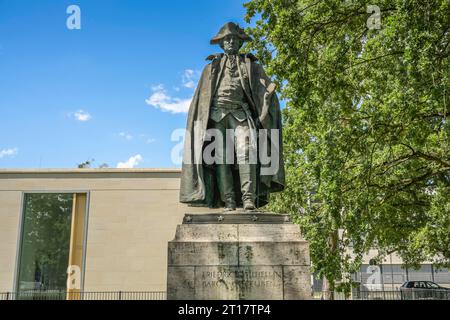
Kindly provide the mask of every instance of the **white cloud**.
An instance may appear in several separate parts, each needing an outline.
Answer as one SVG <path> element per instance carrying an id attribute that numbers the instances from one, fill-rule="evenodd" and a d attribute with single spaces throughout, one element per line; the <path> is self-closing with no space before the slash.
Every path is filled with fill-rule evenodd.
<path id="1" fill-rule="evenodd" d="M 152 86 L 151 89 L 153 91 L 159 91 L 164 90 L 164 88 L 163 84 L 157 84 L 159 85 Z"/>
<path id="2" fill-rule="evenodd" d="M 163 111 L 173 113 L 175 114 L 180 113 L 187 113 L 191 102 L 193 98 L 185 99 L 171 96 L 167 92 L 162 84 L 151 87 L 152 93 L 150 97 L 145 100 L 147 104 Z M 192 90 L 195 89 L 196 83 L 200 76 L 200 71 L 189 69 L 185 69 L 182 75 L 181 83 L 182 87 L 187 88 Z M 178 86 L 173 87 L 175 92 L 180 92 L 180 87 Z"/>
<path id="3" fill-rule="evenodd" d="M 0 159 L 7 156 L 13 156 L 18 154 L 18 148 L 12 148 L 8 149 L 4 149 L 0 150 Z"/>
<path id="4" fill-rule="evenodd" d="M 200 76 L 200 71 L 196 70 L 188 69 L 186 69 L 183 74 L 182 77 L 182 85 L 187 88 L 192 89 L 194 89 L 198 80 Z"/>
<path id="5" fill-rule="evenodd" d="M 130 134 L 125 132 L 121 132 L 120 131 L 119 136 L 124 138 L 129 141 L 133 139 L 133 136 Z"/>
<path id="6" fill-rule="evenodd" d="M 150 144 L 156 141 L 156 139 L 154 138 L 149 137 L 147 134 L 141 134 L 138 136 L 144 140 L 146 144 Z"/>
<path id="7" fill-rule="evenodd" d="M 117 168 L 133 168 L 140 164 L 139 163 L 143 161 L 143 157 L 139 154 L 136 155 L 131 157 L 125 162 L 120 162 L 117 164 Z"/>
<path id="8" fill-rule="evenodd" d="M 183 86 L 187 88 L 192 89 L 195 87 L 194 77 L 196 74 L 196 72 L 194 70 L 188 69 L 186 70 L 185 70 L 183 75 L 182 76 L 182 82 Z"/>
<path id="9" fill-rule="evenodd" d="M 167 93 L 162 85 L 160 85 L 152 88 L 153 93 L 149 98 L 145 100 L 147 104 L 161 110 L 166 112 L 170 112 L 175 114 L 180 113 L 187 113 L 191 102 L 192 98 L 186 99 L 182 99 L 170 96 Z"/>
<path id="10" fill-rule="evenodd" d="M 83 122 L 89 121 L 92 117 L 89 113 L 83 110 L 78 110 L 78 111 L 74 113 L 74 118 L 75 116 L 76 120 Z"/>

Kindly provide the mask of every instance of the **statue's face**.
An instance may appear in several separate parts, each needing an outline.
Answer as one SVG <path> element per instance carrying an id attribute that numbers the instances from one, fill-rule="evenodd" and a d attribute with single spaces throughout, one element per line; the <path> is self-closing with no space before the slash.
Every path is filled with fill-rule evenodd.
<path id="1" fill-rule="evenodd" d="M 244 42 L 237 36 L 235 35 L 228 35 L 222 39 L 222 43 L 221 46 L 225 53 L 229 55 L 233 55 L 238 54 L 239 50 Z"/>

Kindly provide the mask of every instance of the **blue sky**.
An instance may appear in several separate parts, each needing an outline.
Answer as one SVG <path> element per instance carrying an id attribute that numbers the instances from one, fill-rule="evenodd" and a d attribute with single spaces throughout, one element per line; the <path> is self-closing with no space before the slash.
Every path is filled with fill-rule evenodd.
<path id="1" fill-rule="evenodd" d="M 162 168 L 179 167 L 171 161 L 171 151 L 177 143 L 170 140 L 174 129 L 184 128 L 186 123 L 186 110 L 201 71 L 206 63 L 205 59 L 210 53 L 220 52 L 220 48 L 211 46 L 208 42 L 225 22 L 233 21 L 245 26 L 243 0 L 152 1 L 148 0 L 0 0 L 0 168 L 72 168 L 84 161 L 94 158 L 93 168 L 105 163 L 112 167 Z M 81 30 L 69 30 L 65 24 L 69 15 L 65 12 L 69 5 L 78 5 L 81 10 Z"/>

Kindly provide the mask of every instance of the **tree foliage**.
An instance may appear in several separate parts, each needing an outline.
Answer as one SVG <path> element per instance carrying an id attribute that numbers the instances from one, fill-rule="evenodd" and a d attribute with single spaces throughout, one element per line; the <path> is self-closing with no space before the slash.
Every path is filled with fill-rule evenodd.
<path id="1" fill-rule="evenodd" d="M 19 281 L 31 283 L 34 282 L 41 284 L 43 290 L 65 290 L 67 276 L 66 272 L 69 260 L 70 239 L 73 198 L 73 194 L 36 194 L 27 194 L 25 200 L 25 210 L 21 256 Z"/>
<path id="2" fill-rule="evenodd" d="M 450 81 L 449 52 L 450 0 L 381 0 L 377 1 L 341 0 L 254 0 L 245 4 L 247 11 L 246 22 L 256 21 L 255 27 L 249 29 L 255 40 L 250 45 L 274 79 L 287 103 L 284 111 L 284 136 L 288 189 L 274 199 L 273 210 L 291 213 L 296 218 L 311 246 L 311 257 L 316 271 L 330 281 L 332 289 L 360 266 L 363 254 L 371 248 L 378 248 L 381 258 L 392 251 L 398 253 L 408 265 L 415 265 L 428 259 L 448 267 L 450 263 L 450 125 L 448 118 Z M 368 29 L 367 20 L 373 16 L 366 8 L 373 3 L 380 7 L 381 29 Z M 352 245 L 354 255 L 348 255 L 348 245 Z"/>

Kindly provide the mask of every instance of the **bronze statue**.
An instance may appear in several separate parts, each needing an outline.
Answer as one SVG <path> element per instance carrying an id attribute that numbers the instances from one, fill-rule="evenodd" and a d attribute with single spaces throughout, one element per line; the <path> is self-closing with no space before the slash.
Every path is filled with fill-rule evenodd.
<path id="1" fill-rule="evenodd" d="M 195 205 L 206 205 L 210 207 L 224 207 L 226 211 L 232 211 L 241 206 L 249 212 L 268 203 L 268 197 L 271 192 L 283 191 L 285 183 L 285 178 L 282 148 L 281 119 L 279 102 L 275 90 L 275 86 L 252 54 L 240 54 L 239 51 L 245 41 L 251 41 L 250 37 L 235 23 L 226 23 L 211 41 L 211 44 L 219 44 L 225 53 L 211 55 L 206 59 L 211 61 L 204 69 L 190 107 L 188 115 L 181 180 L 180 202 Z M 205 154 L 210 150 L 215 162 L 206 159 Z"/>

